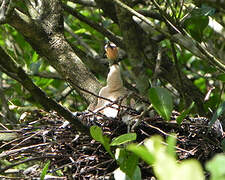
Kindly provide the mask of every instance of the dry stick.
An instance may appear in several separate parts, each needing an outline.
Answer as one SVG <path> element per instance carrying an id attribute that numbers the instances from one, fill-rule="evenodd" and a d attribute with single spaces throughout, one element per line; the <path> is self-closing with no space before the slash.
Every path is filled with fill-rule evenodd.
<path id="1" fill-rule="evenodd" d="M 158 50 L 157 58 L 156 59 L 156 63 L 153 76 L 152 79 L 152 86 L 156 86 L 156 82 L 157 78 L 160 73 L 160 67 L 162 59 L 162 55 L 163 51 L 160 47 Z"/>
<path id="2" fill-rule="evenodd" d="M 33 145 L 25 147 L 24 147 L 17 149 L 13 150 L 5 151 L 0 154 L 0 158 L 4 158 L 3 157 L 11 155 L 11 154 L 24 152 L 31 149 L 36 148 L 40 148 L 42 146 L 46 146 L 52 143 L 42 143 L 40 144 Z"/>
<path id="3" fill-rule="evenodd" d="M 77 88 L 86 93 L 88 93 L 100 99 L 102 99 L 110 102 L 111 104 L 112 102 L 112 105 L 117 103 L 117 101 L 113 101 L 109 99 L 102 96 L 100 96 L 83 88 L 77 85 L 75 85 Z M 128 109 L 135 111 L 137 111 L 132 108 L 127 106 L 121 105 L 120 107 Z"/>
<path id="4" fill-rule="evenodd" d="M 0 169 L 0 173 L 1 173 L 9 169 L 14 167 L 15 166 L 26 163 L 30 161 L 38 160 L 46 158 L 60 157 L 60 155 L 44 155 L 46 156 L 35 157 L 23 160 L 24 161 L 20 161 L 16 163 L 10 165 L 4 168 Z"/>

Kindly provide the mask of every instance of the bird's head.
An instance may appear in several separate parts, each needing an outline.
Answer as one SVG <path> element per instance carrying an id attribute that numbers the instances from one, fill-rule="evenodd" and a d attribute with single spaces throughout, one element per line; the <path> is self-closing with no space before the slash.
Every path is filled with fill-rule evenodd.
<path id="1" fill-rule="evenodd" d="M 107 42 L 107 44 L 105 46 L 106 55 L 110 62 L 110 64 L 112 64 L 116 63 L 116 62 L 118 59 L 118 50 L 117 46 L 113 43 L 111 42 Z"/>

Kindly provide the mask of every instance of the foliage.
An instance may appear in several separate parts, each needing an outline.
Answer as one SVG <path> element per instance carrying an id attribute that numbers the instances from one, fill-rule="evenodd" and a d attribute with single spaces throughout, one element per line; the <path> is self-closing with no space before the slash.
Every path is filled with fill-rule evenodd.
<path id="1" fill-rule="evenodd" d="M 50 163 L 50 161 L 48 161 L 45 165 L 42 171 L 40 178 L 41 180 L 45 180 L 44 179 L 47 173 Z"/>
<path id="2" fill-rule="evenodd" d="M 203 180 L 204 178 L 203 171 L 201 167 L 200 163 L 195 160 L 185 160 L 178 163 L 175 157 L 174 151 L 174 141 L 168 140 L 168 147 L 167 147 L 162 144 L 163 140 L 159 136 L 155 136 L 145 141 L 144 146 L 139 146 L 132 144 L 128 146 L 128 149 L 133 152 L 140 156 L 141 158 L 151 165 L 152 165 L 154 172 L 155 176 L 160 180 L 173 180 L 180 179 L 180 177 L 187 180 L 196 179 Z M 147 156 L 153 157 L 153 161 L 146 160 Z M 144 148 L 146 153 L 140 153 L 139 151 L 143 152 Z"/>
<path id="3" fill-rule="evenodd" d="M 225 158 L 224 154 L 217 154 L 213 159 L 208 162 L 207 161 L 206 168 L 206 169 L 211 172 L 211 180 L 224 180 L 225 178 L 225 172 L 224 168 Z"/>
<path id="4" fill-rule="evenodd" d="M 167 89 L 159 87 L 154 87 L 149 90 L 149 98 L 152 104 L 155 109 L 164 119 L 168 121 L 170 119 L 172 112 L 173 108 L 173 104 L 172 97 L 170 93 Z"/>
<path id="5" fill-rule="evenodd" d="M 116 138 L 110 144 L 107 142 L 101 140 L 107 137 L 103 134 L 100 128 L 92 125 L 91 130 L 92 137 L 96 140 L 102 143 L 102 144 L 109 153 L 112 154 L 111 149 L 106 149 L 106 147 L 113 146 L 118 146 L 123 144 L 125 146 L 116 148 L 115 153 L 116 154 L 111 157 L 115 158 L 119 166 L 119 168 L 115 170 L 114 175 L 115 179 L 141 179 L 141 174 L 140 169 L 138 166 L 138 157 L 141 158 L 153 168 L 155 176 L 160 180 L 175 180 L 181 177 L 186 180 L 190 180 L 194 179 L 199 180 L 203 180 L 204 178 L 203 169 L 198 161 L 193 159 L 185 160 L 178 162 L 176 158 L 176 153 L 175 149 L 176 141 L 175 137 L 172 135 L 168 137 L 167 142 L 165 147 L 163 140 L 160 136 L 154 136 L 144 141 L 144 145 L 131 144 L 127 144 L 127 142 L 137 139 L 133 137 L 136 135 L 133 133 L 124 134 Z M 221 180 L 225 179 L 224 163 L 225 159 L 224 154 L 217 154 L 213 159 L 206 163 L 206 168 L 211 174 L 211 180 L 217 179 Z"/>
<path id="6" fill-rule="evenodd" d="M 128 152 L 125 148 L 119 147 L 116 150 L 116 152 L 114 156 L 113 154 L 110 146 L 120 146 L 128 143 L 129 142 L 136 140 L 136 134 L 134 133 L 130 133 L 121 135 L 113 139 L 111 143 L 109 143 L 109 138 L 105 135 L 103 135 L 103 133 L 100 127 L 96 126 L 93 126 L 90 128 L 90 132 L 92 136 L 95 140 L 99 142 L 103 145 L 105 149 L 111 156 L 113 158 L 116 160 L 120 168 L 115 171 L 115 178 L 117 179 L 121 179 L 121 174 L 125 173 L 124 179 L 129 177 L 131 180 L 140 179 L 141 179 L 139 166 L 138 168 L 137 164 L 138 162 L 138 157 L 134 154 L 130 152 Z M 117 174 L 119 173 L 120 175 Z M 128 177 L 125 176 L 127 175 Z"/>
<path id="7" fill-rule="evenodd" d="M 116 0 L 110 1 L 73 1 L 65 0 L 59 1 L 62 5 L 62 16 L 60 21 L 64 20 L 64 28 L 61 35 L 65 41 L 64 45 L 69 41 L 69 46 L 74 51 L 72 57 L 76 58 L 64 64 L 69 64 L 68 68 L 76 67 L 77 72 L 62 75 L 59 70 L 63 72 L 67 70 L 62 64 L 63 60 L 56 64 L 52 63 L 51 59 L 65 57 L 66 61 L 72 53 L 65 53 L 59 44 L 57 52 L 47 52 L 55 47 L 50 36 L 59 33 L 63 26 L 55 27 L 44 18 L 53 16 L 47 14 L 51 11 L 42 7 L 32 12 L 41 13 L 44 8 L 45 13 L 36 18 L 28 13 L 35 7 L 36 1 L 18 1 L 13 5 L 20 14 L 12 13 L 14 18 L 4 21 L 0 28 L 0 45 L 15 62 L 20 67 L 27 73 L 36 86 L 43 90 L 48 96 L 73 112 L 78 111 L 84 111 L 88 106 L 88 99 L 83 96 L 88 93 L 82 90 L 86 88 L 94 89 L 92 84 L 83 84 L 83 87 L 78 87 L 75 77 L 80 77 L 80 71 L 86 68 L 94 80 L 99 83 L 100 90 L 100 83 L 105 84 L 108 71 L 104 54 L 104 46 L 106 39 L 112 41 L 119 46 L 121 53 L 121 72 L 126 88 L 137 93 L 139 97 L 148 101 L 164 120 L 170 121 L 173 109 L 182 113 L 175 119 L 179 125 L 187 115 L 194 116 L 199 114 L 210 119 L 210 126 L 212 126 L 218 118 L 224 119 L 225 101 L 224 91 L 225 87 L 224 49 L 224 15 L 223 4 L 198 1 L 197 0 L 179 1 L 162 0 L 121 1 L 143 16 L 135 16 L 124 7 L 120 7 Z M 157 137 L 147 140 L 144 145 L 138 146 L 133 144 L 125 147 L 137 138 L 135 133 L 124 134 L 112 140 L 103 134 L 101 128 L 95 126 L 90 129 L 91 136 L 103 145 L 112 158 L 116 160 L 119 166 L 118 173 L 123 172 L 132 179 L 140 179 L 140 169 L 138 165 L 138 156 L 151 165 L 157 164 L 154 168 L 155 174 L 158 178 L 171 177 L 188 174 L 187 179 L 194 175 L 202 179 L 202 170 L 198 163 L 193 160 L 177 163 L 175 156 L 175 139 L 168 139 L 168 148 L 160 144 L 164 141 Z M 8 70 L 5 66 L 7 62 L 0 66 L 0 121 L 1 129 L 12 130 L 23 124 L 23 113 L 43 108 L 40 102 L 34 99 L 32 93 L 26 90 L 17 80 L 17 74 L 11 73 L 7 74 Z M 212 175 L 212 179 L 224 179 L 224 173 L 221 169 L 223 160 L 223 155 L 219 155 L 205 165 Z M 17 135 L 1 133 L 0 140 L 8 141 L 14 139 Z M 46 174 L 49 164 L 48 162 L 42 172 L 42 177 Z M 26 15 L 29 21 L 22 19 L 22 12 Z M 174 37 L 175 35 L 181 35 L 178 42 Z M 40 48 L 38 40 L 42 40 L 43 44 Z M 172 164 L 165 163 L 165 158 Z M 37 36 L 40 31 L 43 37 Z M 49 31 L 43 28 L 43 24 Z M 146 93 L 144 87 L 148 87 Z M 161 173 L 162 169 L 166 173 Z M 152 84 L 156 85 L 149 88 Z"/>

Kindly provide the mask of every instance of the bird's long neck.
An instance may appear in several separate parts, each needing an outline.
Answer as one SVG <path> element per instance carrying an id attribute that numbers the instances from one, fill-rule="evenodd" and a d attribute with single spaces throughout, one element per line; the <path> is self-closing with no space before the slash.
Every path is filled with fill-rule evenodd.
<path id="1" fill-rule="evenodd" d="M 107 86 L 110 90 L 111 91 L 116 91 L 122 88 L 123 88 L 123 82 L 121 78 L 120 69 L 119 65 L 118 64 L 114 64 L 110 66 L 110 72 L 108 73 L 107 80 Z"/>

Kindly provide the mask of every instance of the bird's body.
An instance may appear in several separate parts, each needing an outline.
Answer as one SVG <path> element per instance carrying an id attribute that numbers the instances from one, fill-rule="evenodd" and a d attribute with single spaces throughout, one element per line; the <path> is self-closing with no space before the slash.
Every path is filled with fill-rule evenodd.
<path id="1" fill-rule="evenodd" d="M 115 101 L 119 99 L 117 98 L 123 97 L 127 92 L 128 91 L 124 88 L 122 78 L 121 80 L 120 68 L 118 64 L 114 64 L 110 66 L 110 70 L 107 77 L 107 85 L 100 90 L 99 95 L 99 96 L 103 97 L 112 101 Z M 111 103 L 110 101 L 100 98 L 98 99 L 98 103 L 95 109 L 95 111 L 99 111 L 100 109 L 100 112 L 108 117 L 112 117 L 115 118 L 118 114 L 118 106 L 117 104 L 109 105 Z M 110 106 L 109 107 L 105 107 L 108 105 Z"/>

